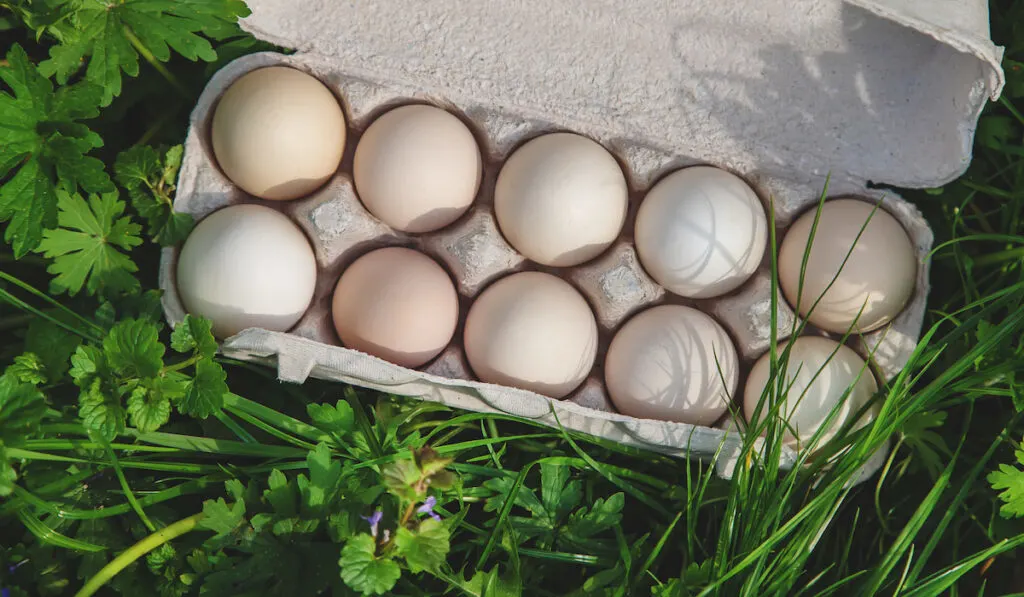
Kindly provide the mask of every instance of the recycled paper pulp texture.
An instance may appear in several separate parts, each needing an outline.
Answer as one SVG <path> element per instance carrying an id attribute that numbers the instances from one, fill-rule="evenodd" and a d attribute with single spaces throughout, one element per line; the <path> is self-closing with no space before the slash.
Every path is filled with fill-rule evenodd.
<path id="1" fill-rule="evenodd" d="M 488 281 L 529 265 L 502 240 L 489 209 L 494 175 L 509 152 L 527 139 L 550 130 L 571 130 L 596 138 L 621 159 L 630 179 L 632 209 L 655 180 L 679 167 L 702 162 L 725 167 L 747 178 L 774 207 L 781 234 L 796 215 L 814 205 L 830 174 L 830 196 L 854 195 L 879 200 L 905 226 L 922 263 L 913 300 L 889 329 L 867 335 L 854 346 L 863 354 L 873 353 L 885 377 L 894 375 L 905 363 L 920 334 L 927 293 L 927 257 L 933 238 L 918 210 L 893 193 L 867 189 L 870 183 L 909 187 L 935 187 L 956 178 L 968 166 L 979 111 L 1002 90 L 1001 50 L 990 42 L 986 0 L 601 0 L 421 1 L 248 0 L 253 12 L 241 25 L 264 40 L 299 50 L 293 57 L 269 53 L 246 56 L 226 66 L 209 83 L 193 113 L 174 207 L 200 218 L 225 205 L 249 201 L 218 170 L 207 138 L 210 114 L 223 91 L 244 72 L 274 64 L 291 65 L 317 76 L 339 95 L 354 133 L 342 165 L 349 164 L 357 136 L 380 111 L 408 100 L 435 103 L 461 113 L 479 131 L 488 165 L 477 207 L 455 225 L 431 236 L 407 237 L 388 228 L 364 212 L 345 173 L 312 196 L 275 207 L 291 215 L 311 238 L 321 269 L 314 305 L 291 334 L 248 329 L 222 343 L 225 355 L 277 365 L 281 380 L 303 382 L 309 375 L 474 410 L 507 413 L 674 455 L 712 456 L 725 440 L 719 471 L 729 474 L 738 439 L 717 429 L 628 417 L 612 412 L 600 381 L 600 368 L 569 400 L 555 401 L 530 392 L 472 381 L 457 345 L 423 371 L 413 371 L 340 347 L 330 325 L 329 295 L 343 267 L 369 248 L 391 244 L 414 246 L 440 259 L 456 276 L 464 307 Z M 620 242 L 595 262 L 563 272 L 592 301 L 606 338 L 632 312 L 668 299 L 637 264 L 627 229 Z M 696 305 L 717 317 L 735 338 L 746 368 L 767 346 L 771 291 L 765 266 L 738 292 Z M 165 311 L 173 324 L 185 315 L 175 288 L 176 248 L 165 249 L 160 269 Z M 784 327 L 794 316 L 782 301 L 779 316 Z"/>

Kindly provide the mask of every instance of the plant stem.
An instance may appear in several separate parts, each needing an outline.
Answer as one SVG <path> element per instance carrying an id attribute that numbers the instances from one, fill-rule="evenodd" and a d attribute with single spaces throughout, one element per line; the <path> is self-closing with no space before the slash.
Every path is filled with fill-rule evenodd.
<path id="1" fill-rule="evenodd" d="M 120 554 L 105 566 L 87 582 L 74 597 L 88 597 L 94 594 L 115 576 L 126 567 L 151 551 L 170 541 L 195 529 L 204 514 L 198 513 L 176 522 L 144 538 Z"/>
<path id="2" fill-rule="evenodd" d="M 179 95 L 185 99 L 191 99 L 191 94 L 185 86 L 168 70 L 164 66 L 129 28 L 125 26 L 124 33 L 126 38 L 131 44 L 156 71 L 163 76 Z"/>

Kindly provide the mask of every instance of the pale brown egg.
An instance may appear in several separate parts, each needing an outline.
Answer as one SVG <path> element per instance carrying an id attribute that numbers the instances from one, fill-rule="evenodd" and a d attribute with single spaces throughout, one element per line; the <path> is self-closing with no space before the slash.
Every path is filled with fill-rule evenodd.
<path id="1" fill-rule="evenodd" d="M 359 258 L 347 268 L 339 280 L 334 293 L 332 316 L 343 346 L 373 355 L 411 369 L 426 364 L 446 347 L 454 334 L 458 319 L 458 298 L 452 280 L 442 267 L 426 255 L 407 248 L 391 247 L 373 251 Z"/>

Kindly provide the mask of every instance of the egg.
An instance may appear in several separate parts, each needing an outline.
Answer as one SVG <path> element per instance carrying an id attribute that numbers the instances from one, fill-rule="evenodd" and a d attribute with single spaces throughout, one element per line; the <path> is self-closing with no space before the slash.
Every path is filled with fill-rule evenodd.
<path id="1" fill-rule="evenodd" d="M 736 349 L 725 330 L 709 316 L 693 308 L 677 305 L 662 305 L 644 311 L 630 319 L 615 335 L 607 352 L 604 369 L 606 385 L 612 402 L 621 413 L 640 418 L 674 421 L 698 425 L 712 425 L 725 412 L 738 383 L 739 361 Z"/>
<path id="2" fill-rule="evenodd" d="M 472 133 L 460 119 L 440 108 L 424 105 L 407 105 L 390 110 L 372 123 L 359 141 L 354 156 L 354 182 L 358 195 L 368 210 L 387 225 L 404 232 L 421 233 L 433 231 L 452 223 L 470 207 L 478 191 L 482 174 L 482 160 L 480 150 Z"/>
<path id="3" fill-rule="evenodd" d="M 414 368 L 426 364 L 441 352 L 453 337 L 458 320 L 458 297 L 452 280 L 441 266 L 422 253 L 402 247 L 389 247 L 370 252 L 353 262 L 340 277 L 333 295 L 332 314 L 335 327 L 343 345 L 408 368 Z"/>
<path id="4" fill-rule="evenodd" d="M 718 168 L 699 166 L 684 169 L 671 174 L 656 184 L 641 202 L 635 225 L 635 244 L 641 263 L 654 280 L 671 292 L 684 297 L 702 299 L 723 295 L 735 289 L 752 276 L 761 262 L 767 246 L 767 220 L 763 206 L 753 189 L 737 176 Z"/>
<path id="5" fill-rule="evenodd" d="M 782 403 L 778 411 L 792 428 L 784 433 L 784 443 L 799 448 L 805 447 L 833 410 L 838 408 L 836 415 L 817 445 L 821 446 L 838 432 L 872 397 L 877 390 L 876 381 L 864 360 L 851 349 L 828 338 L 805 336 L 793 340 L 786 369 L 784 386 L 786 390 L 780 397 Z M 744 392 L 744 411 L 748 421 L 754 421 L 754 414 L 768 384 L 771 371 L 770 354 L 765 354 L 756 362 L 749 375 Z M 780 360 L 787 343 L 780 343 L 778 349 Z M 864 425 L 872 416 L 868 415 L 857 422 Z M 778 387 L 778 379 L 771 381 L 773 389 Z M 761 413 L 769 409 L 766 399 Z"/>
<path id="6" fill-rule="evenodd" d="M 178 293 L 185 308 L 189 313 L 209 318 L 216 337 L 225 338 L 251 327 L 284 332 L 295 325 L 306 311 L 313 297 L 317 276 L 317 266 L 314 253 L 305 235 L 288 217 L 268 207 L 254 204 L 240 204 L 218 210 L 199 222 L 185 242 L 178 257 L 176 271 Z"/>
<path id="7" fill-rule="evenodd" d="M 628 201 L 628 188 L 623 172 L 615 158 L 599 144 L 585 137 L 569 133 L 552 133 L 530 140 L 511 155 L 499 173 L 494 196 L 494 208 L 501 232 L 515 249 L 532 261 L 549 266 L 564 267 L 576 265 L 594 258 L 606 249 L 619 235 L 625 219 Z"/>
<path id="8" fill-rule="evenodd" d="M 332 92 L 317 79 L 296 69 L 285 67 L 268 67 L 255 70 L 241 77 L 230 86 L 217 103 L 211 126 L 212 147 L 218 164 L 228 178 L 246 192 L 260 198 L 272 200 L 290 200 L 308 195 L 324 184 L 339 167 L 346 141 L 346 121 L 341 107 Z"/>
<path id="9" fill-rule="evenodd" d="M 595 317 L 585 299 L 568 283 L 552 275 L 538 272 L 522 272 L 503 278 L 486 289 L 469 308 L 464 334 L 464 347 L 470 366 L 481 381 L 526 389 L 555 398 L 565 397 L 587 377 L 595 361 L 598 337 Z"/>
<path id="10" fill-rule="evenodd" d="M 844 333 L 848 330 L 863 333 L 882 327 L 899 314 L 910 299 L 915 286 L 918 262 L 913 245 L 904 229 L 892 215 L 870 203 L 854 199 L 827 200 L 822 206 L 819 220 L 812 241 L 811 236 L 816 210 L 802 215 L 790 228 L 783 239 L 778 260 L 780 286 L 786 298 L 810 323 L 828 332 Z M 806 251 L 808 255 L 802 290 L 800 284 L 802 261 Z"/>

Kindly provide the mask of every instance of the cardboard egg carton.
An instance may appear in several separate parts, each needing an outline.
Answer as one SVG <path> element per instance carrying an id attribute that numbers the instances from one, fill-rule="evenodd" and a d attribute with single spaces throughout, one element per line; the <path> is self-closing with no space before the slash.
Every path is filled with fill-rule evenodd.
<path id="1" fill-rule="evenodd" d="M 642 1 L 536 0 L 499 4 L 456 1 L 339 3 L 328 0 L 249 0 L 253 13 L 242 25 L 261 39 L 300 49 L 296 54 L 259 53 L 232 61 L 210 80 L 192 115 L 174 209 L 200 218 L 229 205 L 255 201 L 283 211 L 303 228 L 314 248 L 320 271 L 315 296 L 307 313 L 288 334 L 250 328 L 222 342 L 227 356 L 276 365 L 280 380 L 301 383 L 311 376 L 480 411 L 501 412 L 672 455 L 706 457 L 734 453 L 739 439 L 716 428 L 632 418 L 615 412 L 602 384 L 602 357 L 615 331 L 630 316 L 657 303 L 689 304 L 713 316 L 732 335 L 745 370 L 769 347 L 771 288 L 767 257 L 756 275 L 728 296 L 691 302 L 666 292 L 646 274 L 631 243 L 633 220 L 642 197 L 661 177 L 682 167 L 708 163 L 744 176 L 775 216 L 779 240 L 796 216 L 814 207 L 830 174 L 829 198 L 852 196 L 878 202 L 902 223 L 918 252 L 919 267 L 913 299 L 891 325 L 850 342 L 863 355 L 873 354 L 881 377 L 890 378 L 905 364 L 919 337 L 928 291 L 928 257 L 933 237 L 919 211 L 894 193 L 875 190 L 869 182 L 932 187 L 956 177 L 969 163 L 973 127 L 987 98 L 998 94 L 1002 84 L 998 49 L 988 41 L 984 0 L 942 3 L 925 11 L 921 0 L 864 1 L 812 0 L 796 15 L 787 0 Z M 461 348 L 461 323 L 451 346 L 421 370 L 410 370 L 340 346 L 330 315 L 331 294 L 345 267 L 371 249 L 395 245 L 417 248 L 443 264 L 456 281 L 463 321 L 473 299 L 492 281 L 516 271 L 541 270 L 560 276 L 580 290 L 593 307 L 601 334 L 599 355 L 591 377 L 563 401 L 530 392 L 475 381 Z M 238 78 L 251 70 L 272 65 L 292 66 L 318 78 L 336 94 L 349 122 L 349 139 L 339 171 L 321 190 L 290 203 L 259 201 L 243 194 L 218 168 L 208 136 L 217 99 Z M 567 130 L 595 138 L 617 157 L 630 184 L 630 211 L 620 239 L 596 259 L 573 268 L 549 269 L 529 262 L 502 238 L 492 210 L 494 184 L 502 162 L 524 142 L 544 133 Z M 389 228 L 364 210 L 351 181 L 352 157 L 362 132 L 385 110 L 408 103 L 430 103 L 456 114 L 474 131 L 484 157 L 484 177 L 474 206 L 450 227 L 423 235 L 408 235 Z M 176 247 L 163 252 L 160 277 L 167 319 L 175 325 L 185 314 L 175 287 Z M 795 315 L 780 295 L 777 315 L 781 339 L 791 329 Z M 791 465 L 795 454 L 785 451 L 782 466 Z"/>

